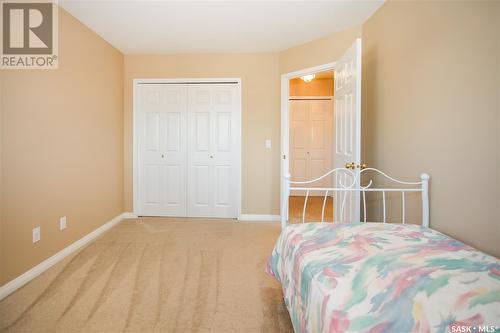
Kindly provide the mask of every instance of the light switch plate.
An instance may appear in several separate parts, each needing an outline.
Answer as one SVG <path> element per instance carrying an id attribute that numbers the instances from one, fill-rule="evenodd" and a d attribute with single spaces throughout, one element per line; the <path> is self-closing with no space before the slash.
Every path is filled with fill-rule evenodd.
<path id="1" fill-rule="evenodd" d="M 40 241 L 41 237 L 41 232 L 40 227 L 37 227 L 32 230 L 32 237 L 33 243 Z"/>
<path id="2" fill-rule="evenodd" d="M 67 225 L 67 220 L 66 216 L 64 216 L 60 218 L 59 222 L 59 226 L 60 230 L 62 230 L 66 229 Z"/>
<path id="3" fill-rule="evenodd" d="M 272 145 L 271 141 L 270 139 L 266 139 L 265 142 L 265 148 L 267 149 L 271 149 Z"/>

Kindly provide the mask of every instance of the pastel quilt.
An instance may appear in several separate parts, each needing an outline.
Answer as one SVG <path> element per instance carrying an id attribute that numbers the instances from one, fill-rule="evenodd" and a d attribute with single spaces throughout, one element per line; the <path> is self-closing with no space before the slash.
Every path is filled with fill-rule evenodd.
<path id="1" fill-rule="evenodd" d="M 285 300 L 295 332 L 468 332 L 500 332 L 500 260 L 495 258 L 431 229 L 415 225 L 368 223 L 335 224 L 329 223 L 308 223 L 287 226 L 280 236 L 269 260 L 267 269 L 282 285 Z"/>

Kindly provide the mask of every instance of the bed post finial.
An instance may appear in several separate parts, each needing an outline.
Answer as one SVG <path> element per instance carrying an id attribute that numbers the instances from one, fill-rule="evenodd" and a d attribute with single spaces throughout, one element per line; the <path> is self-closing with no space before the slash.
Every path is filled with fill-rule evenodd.
<path id="1" fill-rule="evenodd" d="M 420 179 L 421 177 L 422 195 L 422 225 L 426 227 L 429 227 L 429 196 L 428 192 L 429 186 L 429 181 L 430 177 L 427 173 L 422 173 Z"/>
<path id="2" fill-rule="evenodd" d="M 281 228 L 283 231 L 285 227 L 288 219 L 289 207 L 290 184 L 290 180 L 291 176 L 289 172 L 285 174 L 284 179 L 284 183 L 282 196 L 283 200 L 283 207 L 281 217 Z"/>

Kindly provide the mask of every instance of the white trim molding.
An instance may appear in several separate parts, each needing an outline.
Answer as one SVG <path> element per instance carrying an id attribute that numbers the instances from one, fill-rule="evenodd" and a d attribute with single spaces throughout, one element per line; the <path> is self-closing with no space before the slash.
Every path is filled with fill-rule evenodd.
<path id="1" fill-rule="evenodd" d="M 2 286 L 0 288 L 0 301 L 35 278 L 62 260 L 69 255 L 73 253 L 89 243 L 107 231 L 121 222 L 129 213 L 122 213 L 80 239 L 40 263 L 26 272 Z"/>
<path id="2" fill-rule="evenodd" d="M 122 214 L 122 218 L 125 219 L 135 219 L 139 217 L 135 214 L 136 213 L 131 212 L 125 212 Z"/>
<path id="3" fill-rule="evenodd" d="M 240 214 L 238 220 L 243 221 L 265 222 L 271 222 L 280 221 L 281 219 L 280 215 L 273 215 L 253 214 Z"/>

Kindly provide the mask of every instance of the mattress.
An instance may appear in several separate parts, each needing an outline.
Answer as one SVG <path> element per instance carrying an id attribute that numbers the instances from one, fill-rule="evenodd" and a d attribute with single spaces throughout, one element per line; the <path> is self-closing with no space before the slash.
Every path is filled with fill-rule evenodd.
<path id="1" fill-rule="evenodd" d="M 342 224 L 320 223 L 308 223 L 287 226 L 278 239 L 267 266 L 267 272 L 274 276 L 282 285 L 286 305 L 296 332 L 458 332 L 463 329 L 487 332 L 499 331 L 500 323 L 500 261 L 471 247 L 429 228 L 407 224 L 358 223 Z"/>

